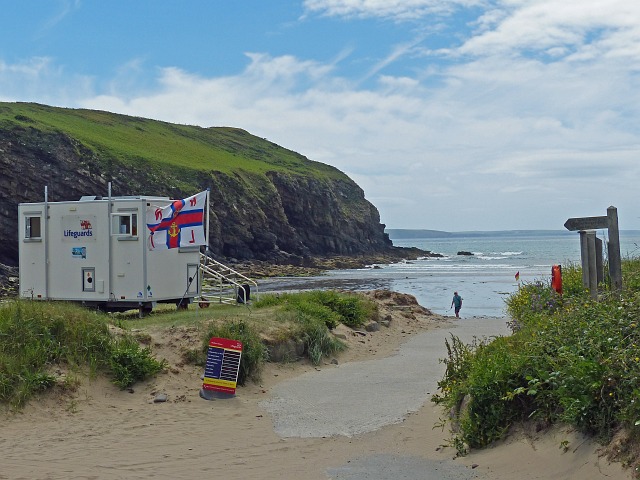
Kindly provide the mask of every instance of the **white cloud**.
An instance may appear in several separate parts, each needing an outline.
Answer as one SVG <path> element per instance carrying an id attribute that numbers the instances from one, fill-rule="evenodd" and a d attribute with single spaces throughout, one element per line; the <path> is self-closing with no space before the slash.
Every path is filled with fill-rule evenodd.
<path id="1" fill-rule="evenodd" d="M 518 209 L 529 210 L 536 201 L 542 209 L 557 208 L 546 196 L 567 189 L 567 198 L 559 215 L 568 218 L 591 191 L 588 203 L 616 204 L 615 198 L 634 188 L 640 142 L 636 122 L 640 97 L 626 71 L 602 69 L 594 65 L 576 69 L 567 64 L 545 64 L 532 60 L 509 61 L 495 57 L 457 65 L 439 73 L 450 80 L 443 88 L 429 90 L 413 78 L 381 76 L 378 88 L 365 90 L 344 79 L 332 77 L 332 68 L 290 57 L 276 59 L 267 55 L 251 55 L 247 69 L 234 77 L 202 78 L 174 68 L 162 70 L 157 92 L 125 100 L 121 96 L 87 98 L 82 106 L 103 109 L 190 124 L 239 126 L 317 160 L 334 165 L 355 179 L 382 213 L 383 222 L 406 226 L 452 229 L 445 212 L 454 208 L 462 218 L 467 214 L 465 229 L 486 228 L 487 216 L 478 214 L 479 201 L 502 218 L 515 215 L 516 220 L 505 220 L 504 228 L 550 228 L 547 217 L 517 220 Z"/>
<path id="2" fill-rule="evenodd" d="M 388 57 L 371 66 L 364 75 L 376 81 L 364 83 L 338 76 L 337 64 L 355 52 L 347 47 L 332 61 L 325 63 L 288 55 L 272 56 L 263 52 L 249 53 L 247 67 L 233 75 L 204 77 L 174 66 L 157 69 L 152 88 L 138 88 L 136 77 L 146 70 L 143 58 L 129 61 L 105 90 L 97 91 L 91 78 L 70 75 L 49 59 L 35 59 L 15 65 L 0 64 L 0 90 L 6 99 L 29 100 L 68 106 L 94 108 L 181 123 L 208 126 L 237 126 L 322 162 L 336 166 L 357 181 L 389 226 L 439 229 L 560 228 L 569 216 L 600 215 L 613 203 L 623 212 L 635 210 L 640 148 L 640 93 L 637 60 L 640 54 L 640 2 L 584 0 L 580 2 L 506 0 L 495 3 L 478 18 L 469 37 L 411 63 L 414 75 L 382 75 L 383 68 L 412 54 L 421 42 L 414 37 L 390 50 Z M 444 5 L 460 8 L 480 2 L 310 0 L 304 3 L 309 12 L 332 16 L 417 18 L 428 10 L 443 12 Z M 434 55 L 445 56 L 448 63 L 434 62 Z M 639 222 L 622 228 L 640 228 Z"/>
<path id="3" fill-rule="evenodd" d="M 543 53 L 551 51 L 556 57 L 562 48 L 568 53 L 573 53 L 575 59 L 586 59 L 604 55 L 637 59 L 638 50 L 637 45 L 640 38 L 640 3 L 626 0 L 582 0 L 578 2 L 567 2 L 555 0 L 545 0 L 529 1 L 500 1 L 498 7 L 480 18 L 478 22 L 479 30 L 476 34 L 463 43 L 457 52 L 466 55 L 480 55 L 513 54 L 520 55 L 532 52 Z"/>
<path id="4" fill-rule="evenodd" d="M 431 14 L 449 14 L 459 7 L 467 7 L 484 3 L 482 0 L 305 0 L 304 5 L 307 12 L 321 14 L 334 17 L 355 17 L 359 18 L 382 17 L 400 20 L 412 20 L 421 18 Z"/>
<path id="5" fill-rule="evenodd" d="M 92 79 L 86 76 L 69 74 L 60 66 L 55 63 L 53 59 L 46 57 L 35 57 L 18 63 L 9 64 L 0 60 L 0 100 L 10 101 L 30 99 L 51 105 L 62 106 L 73 104 L 80 98 L 92 91 Z"/>

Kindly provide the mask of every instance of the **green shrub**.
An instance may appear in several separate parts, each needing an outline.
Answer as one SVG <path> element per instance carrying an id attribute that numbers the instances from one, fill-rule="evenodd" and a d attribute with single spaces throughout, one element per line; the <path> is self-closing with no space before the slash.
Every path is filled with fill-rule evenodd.
<path id="1" fill-rule="evenodd" d="M 345 344 L 330 334 L 325 325 L 314 322 L 308 322 L 303 329 L 304 333 L 305 349 L 309 358 L 314 365 L 319 365 L 324 357 L 329 356 L 346 348 Z"/>
<path id="2" fill-rule="evenodd" d="M 99 369 L 112 373 L 119 383 L 125 384 L 131 379 L 135 380 L 149 375 L 154 369 L 150 351 L 142 351 L 131 342 L 127 344 L 115 341 L 108 329 L 108 319 L 105 315 L 85 309 L 77 305 L 59 302 L 26 301 L 20 300 L 6 303 L 0 307 L 0 402 L 9 403 L 15 407 L 22 406 L 33 395 L 55 385 L 55 380 L 50 371 L 53 365 L 60 365 L 66 368 L 89 368 L 92 373 Z"/>
<path id="3" fill-rule="evenodd" d="M 311 301 L 305 298 L 301 298 L 296 303 L 294 309 L 297 314 L 306 318 L 311 319 L 315 323 L 320 323 L 330 330 L 335 328 L 340 322 L 341 318 L 339 314 L 328 306 Z"/>
<path id="4" fill-rule="evenodd" d="M 510 337 L 496 339 L 487 344 L 463 345 L 457 338 L 447 343 L 446 373 L 439 385 L 439 394 L 432 399 L 450 408 L 458 406 L 466 394 L 471 400 L 465 416 L 459 419 L 460 431 L 453 444 L 480 447 L 500 437 L 513 422 L 531 418 L 538 419 L 544 423 L 564 422 L 607 443 L 621 426 L 635 430 L 640 423 L 640 294 L 634 281 L 640 274 L 640 261 L 623 261 L 623 292 L 600 291 L 599 300 L 592 300 L 583 287 L 580 270 L 572 265 L 563 270 L 564 294 L 560 299 L 545 281 L 524 286 L 507 300 L 508 312 L 519 325 Z"/>
<path id="5" fill-rule="evenodd" d="M 371 319 L 377 317 L 377 308 L 375 303 L 359 295 L 328 290 L 316 290 L 292 294 L 262 295 L 260 300 L 253 305 L 257 308 L 276 306 L 284 306 L 284 308 L 299 311 L 323 321 L 329 329 L 335 328 L 338 323 L 354 328 L 362 325 Z"/>
<path id="6" fill-rule="evenodd" d="M 149 348 L 141 348 L 135 339 L 129 336 L 126 336 L 113 344 L 110 354 L 109 363 L 113 377 L 113 383 L 123 389 L 133 385 L 135 382 L 143 380 L 160 372 L 166 367 L 166 362 L 157 360 L 153 357 Z"/>
<path id="7" fill-rule="evenodd" d="M 374 303 L 358 295 L 341 293 L 329 290 L 320 290 L 291 294 L 285 294 L 262 296 L 261 301 L 256 303 L 256 308 L 271 306 L 281 306 L 290 314 L 285 316 L 286 320 L 295 324 L 294 330 L 296 335 L 305 342 L 305 352 L 313 364 L 318 365 L 322 359 L 346 348 L 345 344 L 331 335 L 329 330 L 333 329 L 340 323 L 352 326 L 360 325 L 377 313 Z"/>
<path id="8" fill-rule="evenodd" d="M 253 308 L 266 308 L 280 305 L 285 303 L 290 296 L 289 294 L 261 294 L 258 300 L 253 302 Z"/>
<path id="9" fill-rule="evenodd" d="M 622 271 L 624 280 L 625 288 L 631 292 L 640 292 L 640 258 L 632 258 L 626 260 L 622 262 Z"/>
<path id="10" fill-rule="evenodd" d="M 443 361 L 446 366 L 445 375 L 438 385 L 441 395 L 434 395 L 433 401 L 443 405 L 448 409 L 458 409 L 464 398 L 468 396 L 470 400 L 467 409 L 459 419 L 461 438 L 453 443 L 459 445 L 465 443 L 474 448 L 478 448 L 502 437 L 504 433 L 511 423 L 522 416 L 522 412 L 510 408 L 511 399 L 502 398 L 504 393 L 512 390 L 521 384 L 522 368 L 528 361 L 517 354 L 517 345 L 512 338 L 500 337 L 490 342 L 476 340 L 470 345 L 463 344 L 460 339 L 452 335 L 451 343 L 445 340 L 448 356 Z"/>
<path id="11" fill-rule="evenodd" d="M 573 263 L 570 263 L 562 267 L 563 293 L 564 297 L 570 299 L 585 298 L 589 295 L 587 290 L 582 283 L 582 271 L 580 266 Z"/>

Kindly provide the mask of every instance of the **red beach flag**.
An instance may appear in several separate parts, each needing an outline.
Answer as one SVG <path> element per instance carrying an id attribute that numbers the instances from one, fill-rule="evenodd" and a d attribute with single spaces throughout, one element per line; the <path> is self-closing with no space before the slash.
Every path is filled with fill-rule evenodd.
<path id="1" fill-rule="evenodd" d="M 519 271 L 515 274 L 515 280 L 518 281 L 519 281 L 520 274 Z"/>

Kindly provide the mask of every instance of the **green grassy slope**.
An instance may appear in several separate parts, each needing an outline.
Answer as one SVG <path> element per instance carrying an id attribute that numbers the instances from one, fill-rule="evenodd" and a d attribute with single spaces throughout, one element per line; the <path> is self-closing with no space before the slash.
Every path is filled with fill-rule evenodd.
<path id="1" fill-rule="evenodd" d="M 339 178 L 345 176 L 339 170 L 324 164 L 312 161 L 299 154 L 237 128 L 223 127 L 202 128 L 197 126 L 177 125 L 159 121 L 92 110 L 59 108 L 30 103 L 12 103 L 0 102 L 0 126 L 5 127 L 16 125 L 26 128 L 30 127 L 47 132 L 62 132 L 76 139 L 92 150 L 107 157 L 114 158 L 126 165 L 133 165 L 142 160 L 155 164 L 185 167 L 196 170 L 229 173 L 241 170 L 261 174 L 270 171 L 284 171 L 321 178 Z"/>

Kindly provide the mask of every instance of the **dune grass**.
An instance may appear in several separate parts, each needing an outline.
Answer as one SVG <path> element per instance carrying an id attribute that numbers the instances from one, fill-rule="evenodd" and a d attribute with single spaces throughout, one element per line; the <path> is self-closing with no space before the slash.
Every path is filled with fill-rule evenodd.
<path id="1" fill-rule="evenodd" d="M 439 383 L 439 393 L 433 400 L 449 408 L 458 409 L 465 396 L 467 406 L 459 412 L 459 431 L 451 441 L 462 454 L 468 447 L 479 448 L 501 438 L 513 423 L 531 419 L 543 425 L 558 423 L 569 424 L 607 444 L 617 432 L 626 431 L 629 441 L 637 442 L 640 423 L 640 281 L 640 259 L 628 259 L 623 262 L 624 291 L 612 292 L 604 288 L 597 301 L 591 299 L 589 293 L 582 285 L 580 269 L 574 265 L 563 268 L 563 295 L 558 295 L 551 288 L 547 279 L 525 285 L 507 300 L 508 311 L 512 318 L 513 335 L 465 345 L 454 336 L 447 343 L 446 373 Z"/>
<path id="2" fill-rule="evenodd" d="M 52 387 L 57 383 L 53 372 L 55 367 L 63 366 L 67 369 L 87 369 L 91 375 L 102 371 L 111 377 L 113 382 L 121 388 L 125 388 L 140 380 L 157 373 L 164 368 L 164 363 L 153 358 L 149 349 L 142 347 L 129 336 L 116 338 L 109 331 L 106 316 L 82 308 L 76 305 L 59 302 L 52 303 L 16 300 L 4 304 L 0 309 L 0 402 L 19 407 L 35 394 Z"/>
<path id="3" fill-rule="evenodd" d="M 269 360 L 269 350 L 264 339 L 274 343 L 302 342 L 304 346 L 304 355 L 315 365 L 320 364 L 322 360 L 345 349 L 346 345 L 329 332 L 340 323 L 354 328 L 378 317 L 377 307 L 369 300 L 359 295 L 329 291 L 315 291 L 290 294 L 272 294 L 262 295 L 260 300 L 254 303 L 251 309 L 244 309 L 234 312 L 225 311 L 223 315 L 206 321 L 201 346 L 194 350 L 186 352 L 187 359 L 196 364 L 204 366 L 210 337 L 234 338 L 243 342 L 243 351 L 238 380 L 239 385 L 243 385 L 247 379 L 258 380 L 264 363 Z M 210 315 L 208 311 L 203 315 Z"/>
<path id="4" fill-rule="evenodd" d="M 265 338 L 277 342 L 295 341 L 304 343 L 305 354 L 316 366 L 324 358 L 345 348 L 344 344 L 329 332 L 339 322 L 355 326 L 377 317 L 376 306 L 362 296 L 333 292 L 308 292 L 299 294 L 265 295 L 250 307 L 225 305 L 201 310 L 172 310 L 161 309 L 142 319 L 135 314 L 103 314 L 71 303 L 13 300 L 0 305 L 0 402 L 19 409 L 34 395 L 60 385 L 61 377 L 56 373 L 77 371 L 83 374 L 108 376 L 114 384 L 123 389 L 157 374 L 167 366 L 164 359 L 156 359 L 148 345 L 149 332 L 169 330 L 174 327 L 196 326 L 202 339 L 199 347 L 183 353 L 186 360 L 204 366 L 209 339 L 214 336 L 239 340 L 244 344 L 238 382 L 241 386 L 248 380 L 258 380 L 264 363 L 269 360 Z M 111 332 L 110 325 L 120 327 L 118 335 Z"/>
<path id="5" fill-rule="evenodd" d="M 343 349 L 344 345 L 337 339 L 329 335 L 329 331 L 342 324 L 352 328 L 358 327 L 370 320 L 377 320 L 378 314 L 377 307 L 372 301 L 356 294 L 319 290 L 294 294 L 265 295 L 256 305 L 256 309 L 276 306 L 282 311 L 281 318 L 288 318 L 290 323 L 294 324 L 294 336 L 304 341 L 306 354 L 313 364 L 318 365 L 325 358 Z"/>

